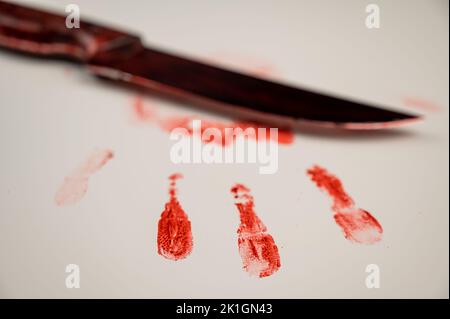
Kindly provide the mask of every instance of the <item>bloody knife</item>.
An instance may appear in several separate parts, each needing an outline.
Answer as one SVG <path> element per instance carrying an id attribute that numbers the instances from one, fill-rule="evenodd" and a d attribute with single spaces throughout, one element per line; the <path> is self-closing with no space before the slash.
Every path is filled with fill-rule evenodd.
<path id="1" fill-rule="evenodd" d="M 53 57 L 62 57 L 80 62 L 96 75 L 113 80 L 121 81 L 194 102 L 198 104 L 224 111 L 234 116 L 284 127 L 294 127 L 300 124 L 308 124 L 349 129 L 377 129 L 395 126 L 418 120 L 419 116 L 397 112 L 359 102 L 353 101 L 242 74 L 144 46 L 138 36 L 114 29 L 85 21 L 81 21 L 80 28 L 66 28 L 66 17 L 48 12 L 6 2 L 0 0 L 0 47 L 37 55 Z"/>

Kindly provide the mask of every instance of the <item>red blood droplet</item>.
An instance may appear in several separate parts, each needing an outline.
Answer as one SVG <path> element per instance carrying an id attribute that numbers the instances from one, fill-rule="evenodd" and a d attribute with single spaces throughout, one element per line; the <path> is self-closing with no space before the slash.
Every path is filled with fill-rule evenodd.
<path id="1" fill-rule="evenodd" d="M 336 222 L 341 228 L 344 233 L 345 238 L 357 243 L 371 244 L 381 240 L 383 231 L 382 227 L 378 221 L 367 211 L 355 207 L 353 199 L 346 193 L 340 180 L 335 176 L 331 174 L 325 169 L 316 165 L 309 169 L 307 173 L 316 185 L 327 192 L 333 200 L 332 210 L 334 211 L 334 218 Z"/>
<path id="2" fill-rule="evenodd" d="M 201 127 L 199 132 L 200 136 L 194 136 L 200 139 L 205 144 L 213 142 L 220 146 L 225 147 L 231 145 L 235 141 L 237 137 L 243 137 L 247 139 L 252 139 L 258 141 L 271 141 L 286 145 L 292 144 L 294 140 L 294 134 L 291 130 L 285 129 L 278 129 L 278 133 L 276 138 L 271 134 L 270 127 L 257 123 L 240 121 L 232 122 L 226 122 L 214 121 L 202 118 L 191 116 L 169 116 L 167 117 L 159 116 L 155 110 L 138 95 L 133 101 L 132 108 L 134 117 L 140 122 L 153 122 L 158 124 L 160 128 L 169 133 L 177 128 L 185 129 L 187 134 L 191 136 L 195 135 L 192 125 L 194 120 L 201 120 Z M 221 140 L 215 140 L 212 136 L 204 137 L 203 135 L 208 129 L 213 129 L 221 134 Z M 253 129 L 255 134 L 248 134 L 252 131 L 245 131 L 248 129 Z M 240 131 L 235 131 L 235 129 L 240 129 Z M 261 131 L 265 134 L 260 134 Z"/>
<path id="3" fill-rule="evenodd" d="M 266 227 L 254 211 L 254 202 L 249 189 L 245 186 L 241 184 L 237 184 L 230 189 L 234 196 L 236 205 L 239 211 L 240 217 L 240 225 L 238 229 L 238 246 L 240 255 L 243 263 L 243 267 L 249 274 L 261 277 L 270 276 L 280 268 L 281 264 L 278 249 L 273 238 L 267 231 Z"/>
<path id="4" fill-rule="evenodd" d="M 192 252 L 193 244 L 193 240 L 191 228 L 191 224 L 186 213 L 185 213 L 178 200 L 176 194 L 176 181 L 183 176 L 180 174 L 174 174 L 169 177 L 170 182 L 169 193 L 170 197 L 168 202 L 165 204 L 165 208 L 161 215 L 158 225 L 157 245 L 159 254 L 164 257 L 171 260 L 177 260 L 185 258 Z"/>
<path id="5" fill-rule="evenodd" d="M 310 168 L 307 172 L 313 182 L 315 182 L 318 187 L 326 191 L 330 195 L 333 200 L 333 204 L 332 208 L 334 211 L 337 210 L 350 207 L 354 205 L 352 198 L 345 192 L 343 186 L 341 182 L 338 178 L 333 175 L 328 173 L 327 170 L 318 166 L 313 166 L 315 167 Z"/>
<path id="6" fill-rule="evenodd" d="M 270 127 L 258 123 L 248 122 L 235 122 L 233 125 L 234 128 L 240 128 L 244 130 L 248 128 L 253 128 L 256 133 L 255 139 L 258 141 L 263 141 L 264 139 L 268 141 L 270 140 L 279 144 L 283 144 L 285 145 L 292 144 L 294 140 L 294 134 L 291 130 L 283 129 L 278 129 L 278 135 L 276 139 L 271 135 L 270 131 Z M 265 133 L 263 135 L 259 135 L 259 128 Z"/>

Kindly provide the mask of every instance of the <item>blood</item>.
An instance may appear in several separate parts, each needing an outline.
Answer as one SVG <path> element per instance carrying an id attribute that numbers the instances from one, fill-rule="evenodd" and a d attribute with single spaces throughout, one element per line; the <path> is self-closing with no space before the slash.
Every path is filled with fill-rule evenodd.
<path id="1" fill-rule="evenodd" d="M 383 231 L 381 224 L 367 211 L 356 207 L 352 198 L 346 193 L 340 180 L 335 176 L 331 174 L 325 169 L 317 165 L 307 170 L 307 173 L 316 185 L 327 192 L 333 201 L 332 209 L 334 213 L 334 218 L 336 222 L 341 228 L 344 234 L 345 238 L 353 242 L 367 244 L 372 244 L 381 240 Z"/>
<path id="2" fill-rule="evenodd" d="M 205 57 L 205 62 L 207 63 L 226 67 L 230 67 L 258 77 L 272 77 L 277 76 L 279 72 L 272 64 L 267 61 L 251 56 L 246 56 L 239 53 L 229 52 L 217 52 Z"/>
<path id="3" fill-rule="evenodd" d="M 196 117 L 184 116 L 174 116 L 159 120 L 160 127 L 165 131 L 170 132 L 176 128 L 184 128 L 189 135 L 193 136 L 194 132 L 192 126 L 192 121 L 197 120 L 201 120 L 201 127 L 200 134 L 202 134 L 208 129 L 215 129 L 220 131 L 222 138 L 220 141 L 210 140 L 203 139 L 201 136 L 197 138 L 202 138 L 202 143 L 210 143 L 211 141 L 215 141 L 220 146 L 226 147 L 230 145 L 235 141 L 237 137 L 244 137 L 248 139 L 253 139 L 259 142 L 262 141 L 273 141 L 279 144 L 288 145 L 293 143 L 294 139 L 294 134 L 292 131 L 283 129 L 284 130 L 278 129 L 278 135 L 276 139 L 270 134 L 270 128 L 261 124 L 249 122 L 233 122 L 225 123 L 217 121 L 213 121 Z M 251 128 L 254 130 L 255 134 L 245 134 L 245 130 Z M 259 135 L 259 129 L 263 129 L 266 134 Z M 240 129 L 243 130 L 237 133 L 236 129 Z M 225 129 L 232 129 L 231 133 Z"/>
<path id="4" fill-rule="evenodd" d="M 438 105 L 433 102 L 421 98 L 413 97 L 405 97 L 403 101 L 406 106 L 419 109 L 430 112 L 437 112 L 441 111 L 441 109 Z"/>
<path id="5" fill-rule="evenodd" d="M 253 122 L 236 121 L 227 123 L 209 120 L 191 116 L 172 116 L 166 117 L 160 116 L 144 101 L 142 97 L 138 96 L 133 101 L 132 105 L 133 113 L 140 122 L 156 122 L 164 131 L 169 132 L 176 128 L 182 128 L 186 129 L 189 135 L 193 136 L 192 123 L 193 120 L 202 120 L 201 135 L 208 129 L 216 129 L 220 131 L 223 138 L 219 141 L 214 141 L 220 146 L 225 147 L 230 145 L 235 141 L 238 136 L 244 136 L 248 139 L 253 139 L 257 141 L 272 141 L 282 145 L 288 145 L 294 143 L 294 134 L 291 130 L 283 129 L 278 129 L 278 135 L 276 139 L 270 134 L 270 128 L 266 126 Z M 243 68 L 254 75 L 265 76 L 271 75 L 275 72 L 273 67 L 269 64 L 265 62 L 255 62 L 254 58 L 243 59 L 237 55 L 224 54 L 220 54 L 214 58 L 206 58 L 211 62 L 219 62 L 219 64 L 231 64 Z M 245 130 L 252 127 L 255 131 L 255 136 L 243 133 L 227 138 L 228 133 L 224 130 L 227 128 Z M 261 136 L 258 131 L 259 128 L 264 129 L 266 133 Z M 203 143 L 210 143 L 212 140 L 201 139 Z"/>
<path id="6" fill-rule="evenodd" d="M 174 174 L 169 177 L 170 182 L 169 193 L 169 201 L 165 204 L 165 208 L 161 215 L 158 225 L 157 245 L 159 254 L 164 257 L 171 260 L 177 260 L 185 258 L 192 252 L 193 246 L 193 239 L 191 225 L 187 215 L 184 211 L 179 202 L 176 195 L 176 181 L 183 176 L 180 174 Z"/>
<path id="7" fill-rule="evenodd" d="M 142 97 L 140 96 L 136 96 L 138 97 L 135 97 L 132 104 L 133 114 L 135 115 L 136 119 L 142 122 L 150 122 L 156 119 L 156 114 L 154 110 L 150 107 L 148 103 L 145 103 Z"/>
<path id="8" fill-rule="evenodd" d="M 270 128 L 264 125 L 254 122 L 246 121 L 223 122 L 210 120 L 193 116 L 159 116 L 152 106 L 145 102 L 141 96 L 138 96 L 133 99 L 132 105 L 132 112 L 134 116 L 139 122 L 148 123 L 155 123 L 165 131 L 170 133 L 173 129 L 180 128 L 185 129 L 188 135 L 193 136 L 194 132 L 192 126 L 193 120 L 201 120 L 201 127 L 200 134 L 202 134 L 208 129 L 215 129 L 220 131 L 222 138 L 220 141 L 203 139 L 201 136 L 196 137 L 201 139 L 204 144 L 209 143 L 212 141 L 216 142 L 219 146 L 226 147 L 232 144 L 239 137 L 244 137 L 248 139 L 253 139 L 259 142 L 264 141 L 272 141 L 282 145 L 288 145 L 294 143 L 294 134 L 291 130 L 283 129 L 278 129 L 278 133 L 276 139 L 270 132 Z M 253 129 L 256 134 L 245 134 L 247 129 Z M 259 129 L 264 130 L 264 134 L 260 135 Z M 235 134 L 233 133 L 235 129 L 241 129 Z M 234 130 L 230 133 L 225 129 L 231 129 Z"/>
<path id="9" fill-rule="evenodd" d="M 241 184 L 237 184 L 230 189 L 235 199 L 235 204 L 239 211 L 240 219 L 240 225 L 237 231 L 238 235 L 238 245 L 239 251 L 243 264 L 243 268 L 251 275 L 256 275 L 262 278 L 269 276 L 276 272 L 281 266 L 280 258 L 278 249 L 272 236 L 267 233 L 267 229 L 254 210 L 254 200 L 250 193 L 250 190 L 245 186 Z"/>
<path id="10" fill-rule="evenodd" d="M 89 178 L 106 164 L 114 155 L 113 151 L 107 149 L 93 152 L 84 163 L 83 163 L 70 175 L 65 178 L 62 184 L 56 193 L 55 197 L 55 201 L 58 206 L 62 206 L 74 204 L 84 197 L 87 191 Z"/>

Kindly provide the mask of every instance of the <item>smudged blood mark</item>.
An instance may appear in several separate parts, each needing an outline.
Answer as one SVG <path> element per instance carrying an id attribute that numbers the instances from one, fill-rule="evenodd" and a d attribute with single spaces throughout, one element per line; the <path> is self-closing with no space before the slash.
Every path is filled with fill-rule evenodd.
<path id="1" fill-rule="evenodd" d="M 313 182 L 315 182 L 318 187 L 327 191 L 330 196 L 333 200 L 333 205 L 332 207 L 333 211 L 349 208 L 354 206 L 354 203 L 352 199 L 345 191 L 341 182 L 337 177 L 330 174 L 325 169 L 318 166 L 315 166 L 310 169 L 307 172 Z"/>
<path id="2" fill-rule="evenodd" d="M 226 68 L 228 67 L 242 71 L 255 76 L 264 77 L 268 77 L 276 75 L 278 73 L 275 67 L 270 63 L 254 57 L 245 56 L 241 54 L 237 53 L 227 52 L 219 52 L 205 57 L 205 62 L 222 66 Z"/>
<path id="3" fill-rule="evenodd" d="M 256 140 L 260 141 L 265 138 L 267 140 L 273 140 L 279 143 L 280 144 L 289 145 L 287 144 L 292 144 L 294 140 L 294 135 L 292 131 L 284 129 L 278 129 L 278 135 L 277 140 L 274 140 L 270 135 L 270 128 L 266 126 L 257 123 L 247 122 L 236 122 L 232 124 L 234 128 L 240 128 L 244 130 L 247 128 L 254 128 L 257 134 L 256 135 Z M 265 136 L 263 137 L 258 136 L 258 128 L 262 128 L 265 129 Z"/>
<path id="4" fill-rule="evenodd" d="M 193 131 L 191 126 L 192 122 L 192 118 L 188 116 L 171 116 L 169 117 L 163 118 L 159 120 L 159 124 L 162 129 L 167 132 L 171 132 L 173 130 L 177 128 L 182 128 L 186 129 L 189 133 L 189 134 L 193 134 Z"/>
<path id="5" fill-rule="evenodd" d="M 201 120 L 202 124 L 200 135 L 209 129 L 215 129 L 221 132 L 222 139 L 217 144 L 224 147 L 231 145 L 235 141 L 237 137 L 242 136 L 248 139 L 252 139 L 258 141 L 273 141 L 283 145 L 288 145 L 294 143 L 294 134 L 291 130 L 283 129 L 278 129 L 278 133 L 276 138 L 270 134 L 270 128 L 259 123 L 239 121 L 224 123 L 226 122 L 213 121 L 206 119 L 193 116 L 169 116 L 167 117 L 159 116 L 153 108 L 147 103 L 145 103 L 142 97 L 138 96 L 133 99 L 132 107 L 134 118 L 140 122 L 151 123 L 157 123 L 164 131 L 169 132 L 177 128 L 184 128 L 190 136 L 194 135 L 192 127 L 192 121 L 197 120 Z M 242 129 L 241 133 L 235 134 L 227 132 L 227 129 Z M 209 141 L 202 138 L 202 143 L 218 142 L 211 137 Z M 254 129 L 255 135 L 246 134 L 245 130 L 250 129 Z M 265 134 L 259 135 L 259 129 L 264 129 Z"/>
<path id="6" fill-rule="evenodd" d="M 134 98 L 132 105 L 133 110 L 133 114 L 134 114 L 136 119 L 142 122 L 150 122 L 156 119 L 156 114 L 154 110 L 150 107 L 148 103 L 145 103 L 142 97 L 138 96 Z"/>
<path id="7" fill-rule="evenodd" d="M 383 231 L 382 227 L 378 221 L 368 212 L 362 209 L 356 208 L 353 199 L 346 193 L 340 180 L 335 176 L 331 174 L 325 169 L 316 165 L 306 171 L 313 182 L 320 188 L 324 190 L 329 194 L 333 201 L 332 209 L 334 212 L 334 219 L 344 232 L 345 238 L 357 243 L 372 244 L 381 240 Z"/>
<path id="8" fill-rule="evenodd" d="M 368 244 L 372 244 L 381 240 L 383 230 L 382 227 L 376 219 L 368 212 L 362 209 L 357 209 L 347 212 L 335 212 L 334 218 L 337 224 L 340 225 L 343 231 L 346 238 L 354 242 Z"/>
<path id="9" fill-rule="evenodd" d="M 403 101 L 404 105 L 414 108 L 421 109 L 425 111 L 433 112 L 437 112 L 441 110 L 439 106 L 432 102 L 424 99 L 413 97 L 405 97 Z"/>
<path id="10" fill-rule="evenodd" d="M 201 120 L 201 127 L 200 134 L 203 134 L 207 129 L 211 129 L 213 128 L 220 131 L 222 138 L 218 144 L 224 147 L 228 146 L 235 141 L 237 137 L 241 136 L 249 139 L 253 139 L 257 141 L 267 141 L 271 140 L 284 145 L 292 144 L 294 140 L 294 135 L 292 131 L 278 129 L 278 136 L 275 141 L 274 138 L 270 133 L 270 128 L 257 123 L 247 122 L 235 122 L 225 123 L 203 119 L 197 117 L 183 116 L 174 116 L 159 120 L 160 127 L 165 131 L 170 132 L 176 128 L 184 128 L 191 137 L 194 133 L 192 126 L 192 120 Z M 237 135 L 227 131 L 226 129 L 241 129 L 243 132 L 237 134 Z M 253 135 L 245 134 L 245 130 L 252 127 L 256 133 Z M 265 134 L 260 137 L 258 129 L 265 129 Z M 212 139 L 210 140 L 201 139 L 203 143 L 210 143 Z"/>
<path id="11" fill-rule="evenodd" d="M 93 174 L 103 167 L 114 155 L 113 151 L 107 149 L 105 150 L 99 150 L 92 153 L 86 161 L 82 164 L 70 175 L 65 178 L 61 186 L 56 193 L 55 198 L 56 204 L 60 206 L 69 205 L 76 203 L 84 196 L 88 188 L 88 181 L 92 174 Z"/>
<path id="12" fill-rule="evenodd" d="M 191 253 L 193 246 L 193 240 L 190 222 L 187 215 L 182 208 L 176 196 L 176 181 L 183 176 L 180 174 L 174 174 L 169 177 L 170 183 L 169 193 L 170 197 L 168 202 L 165 204 L 165 208 L 161 215 L 158 225 L 157 245 L 159 254 L 164 257 L 171 260 L 177 260 L 185 258 Z"/>
<path id="13" fill-rule="evenodd" d="M 222 146 L 228 146 L 234 142 L 235 138 L 227 139 L 225 129 L 229 128 L 233 129 L 238 128 L 245 130 L 249 128 L 255 129 L 256 135 L 252 136 L 240 134 L 249 139 L 255 139 L 256 141 L 271 140 L 283 145 L 288 145 L 293 143 L 294 139 L 294 135 L 291 130 L 283 129 L 278 129 L 278 136 L 276 140 L 270 134 L 270 128 L 261 124 L 254 122 L 237 121 L 226 123 L 204 119 L 192 116 L 173 116 L 165 117 L 159 116 L 155 111 L 141 96 L 136 96 L 133 101 L 132 106 L 133 113 L 136 119 L 141 122 L 156 122 L 164 131 L 169 132 L 176 128 L 183 128 L 187 130 L 189 135 L 193 136 L 192 121 L 197 119 L 202 121 L 201 135 L 205 130 L 213 128 L 219 130 L 222 135 L 222 141 L 217 145 Z M 262 76 L 267 76 L 275 73 L 274 67 L 265 62 L 257 61 L 253 58 L 244 58 L 234 54 L 224 53 L 226 54 L 219 54 L 211 58 L 205 58 L 209 62 L 236 66 L 245 70 L 251 74 Z M 265 136 L 258 136 L 258 128 L 265 129 Z M 211 143 L 212 137 L 211 140 L 201 140 L 205 143 Z"/>
<path id="14" fill-rule="evenodd" d="M 266 227 L 254 211 L 254 203 L 253 198 L 250 194 L 250 190 L 245 186 L 241 184 L 237 184 L 231 188 L 231 192 L 234 194 L 235 202 L 240 214 L 240 225 L 238 229 L 238 246 L 240 255 L 243 263 L 243 267 L 249 274 L 261 277 L 270 276 L 279 269 L 281 265 L 280 258 L 277 247 L 272 236 L 267 233 Z"/>

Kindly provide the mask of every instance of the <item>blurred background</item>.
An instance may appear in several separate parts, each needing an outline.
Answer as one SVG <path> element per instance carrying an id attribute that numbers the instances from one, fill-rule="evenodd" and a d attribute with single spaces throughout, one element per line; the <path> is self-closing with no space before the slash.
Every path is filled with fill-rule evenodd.
<path id="1" fill-rule="evenodd" d="M 135 123 L 132 106 L 137 96 L 159 114 L 204 116 L 216 120 L 230 120 L 185 105 L 101 82 L 77 65 L 59 61 L 35 59 L 0 50 L 0 298 L 15 298 L 448 298 L 448 127 L 448 1 L 330 1 L 134 1 L 77 0 L 82 17 L 138 33 L 146 44 L 241 71 L 426 116 L 422 123 L 392 131 L 347 134 L 296 132 L 294 145 L 279 147 L 279 173 L 264 177 L 253 165 L 173 165 L 169 159 L 170 142 L 167 134 L 150 123 Z M 236 243 L 236 231 L 239 221 L 229 189 L 234 182 L 243 182 L 252 189 L 258 214 L 264 221 L 280 249 L 282 269 L 268 279 L 251 278 L 243 271 Z M 317 162 L 339 176 L 357 204 L 373 213 L 385 228 L 383 242 L 373 246 L 356 246 L 345 240 L 332 218 L 331 203 L 305 176 L 306 169 Z M 156 253 L 156 224 L 167 200 L 168 176 L 178 170 L 186 176 L 179 182 L 180 200 L 192 223 L 195 247 L 191 257 L 179 262 L 166 261 Z M 90 180 L 87 195 L 76 205 L 61 208 L 54 204 L 54 195 L 64 178 L 94 150 L 113 149 L 116 156 Z M 11 1 L 63 13 L 68 2 L 57 0 Z M 381 270 L 381 288 L 367 289 L 365 282 L 367 264 L 378 264 Z M 67 264 L 76 264 L 80 266 L 81 285 L 80 289 L 66 289 Z M 380 29 L 366 28 L 366 5 L 376 3 L 380 9 Z"/>

